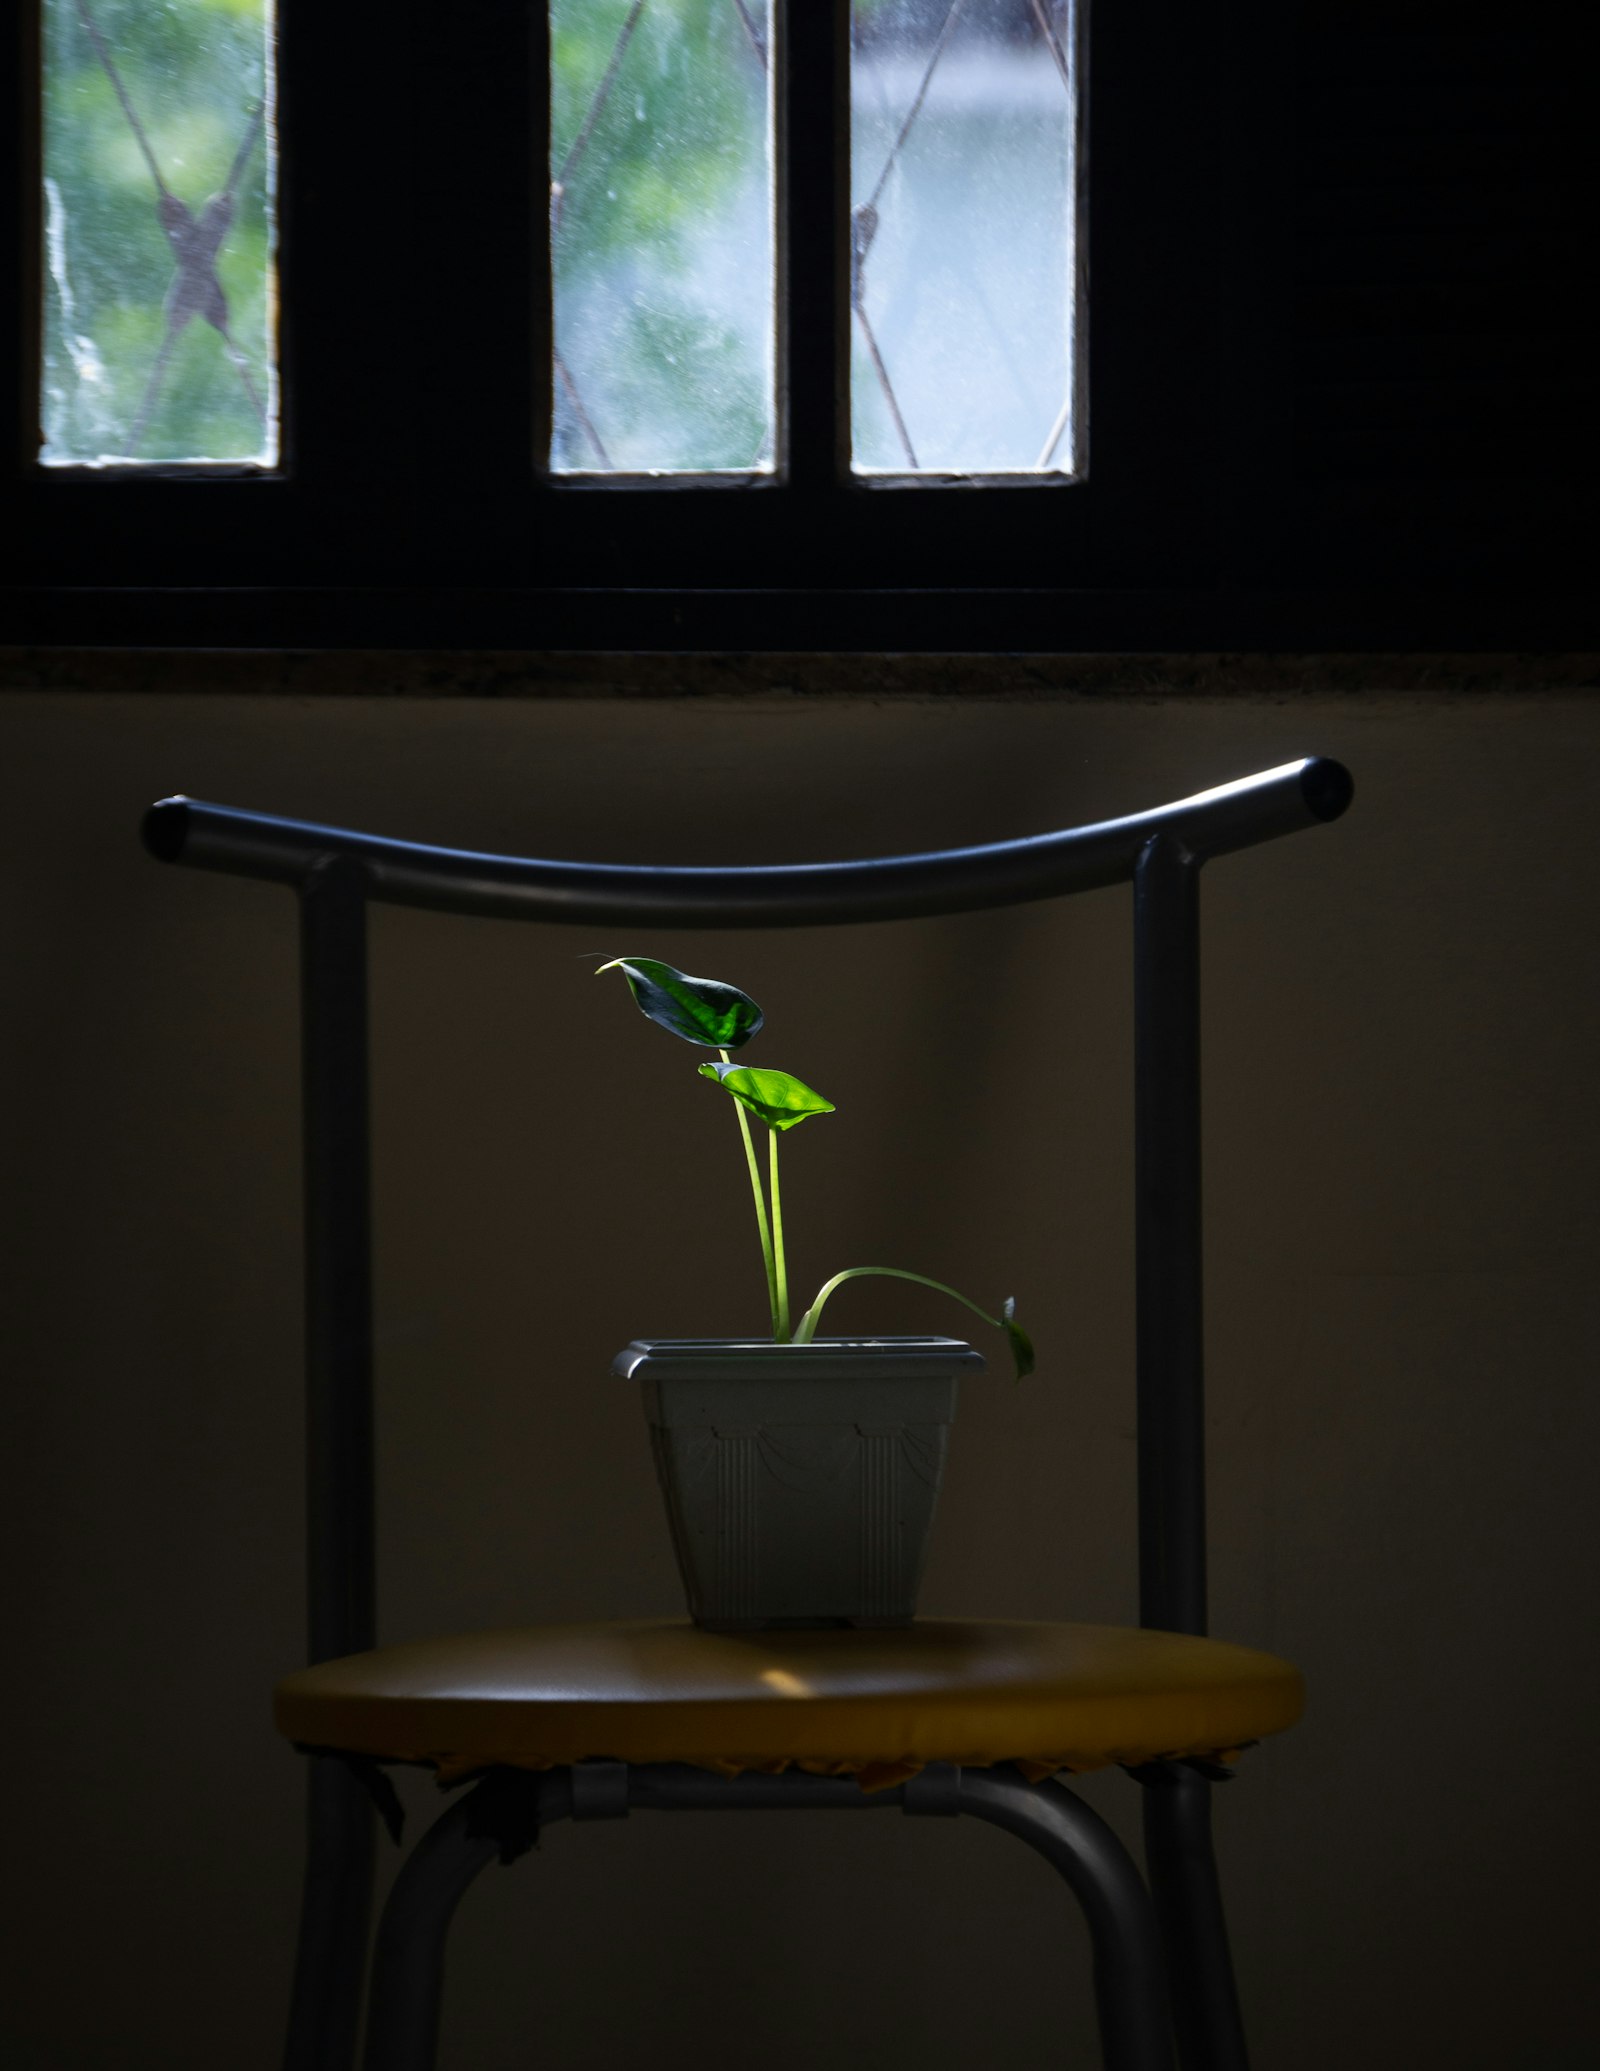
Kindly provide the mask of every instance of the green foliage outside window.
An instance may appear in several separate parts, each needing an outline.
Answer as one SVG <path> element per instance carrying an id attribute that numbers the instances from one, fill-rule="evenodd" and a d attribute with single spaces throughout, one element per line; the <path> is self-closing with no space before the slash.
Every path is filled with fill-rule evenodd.
<path id="1" fill-rule="evenodd" d="M 269 219 L 268 0 L 45 0 L 45 309 L 43 427 L 47 460 L 243 458 L 272 456 L 266 417 L 272 396 L 272 272 Z M 232 210 L 215 254 L 215 277 L 225 299 L 229 345 L 200 308 L 184 315 L 175 242 L 191 236 L 210 202 L 225 192 L 234 174 Z M 172 199 L 163 203 L 135 123 Z M 106 59 L 121 81 L 133 119 L 122 105 Z"/>
<path id="2" fill-rule="evenodd" d="M 47 461 L 275 460 L 275 283 L 269 198 L 274 175 L 269 101 L 273 0 L 45 0 L 44 455 Z M 767 0 L 551 0 L 551 234 L 556 307 L 555 466 L 563 468 L 746 469 L 771 463 L 773 448 Z M 852 15 L 857 43 L 919 64 L 953 28 L 1022 41 L 1037 36 L 1034 0 L 981 0 L 952 21 L 949 0 L 858 0 Z M 945 335 L 917 314 L 912 297 L 904 310 L 918 337 Z M 1007 176 L 1024 196 L 1038 184 L 1021 161 Z M 867 411 L 882 408 L 860 366 Z"/>
<path id="3" fill-rule="evenodd" d="M 770 253 L 766 164 L 768 7 L 757 0 L 553 0 L 551 86 L 552 257 L 556 300 L 555 465 L 748 469 L 770 455 Z"/>

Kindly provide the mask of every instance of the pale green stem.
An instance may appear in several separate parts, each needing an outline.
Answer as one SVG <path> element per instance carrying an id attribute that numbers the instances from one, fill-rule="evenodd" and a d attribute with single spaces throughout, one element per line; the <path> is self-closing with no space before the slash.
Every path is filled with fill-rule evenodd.
<path id="1" fill-rule="evenodd" d="M 790 1337 L 789 1304 L 778 1164 L 779 1131 L 769 1129 L 769 1184 L 771 1200 L 773 1254 L 775 1263 L 775 1315 L 774 1338 L 779 1343 L 789 1342 Z"/>
<path id="2" fill-rule="evenodd" d="M 896 1277 L 923 1285 L 951 1296 L 993 1327 L 1003 1328 L 1001 1319 L 991 1315 L 952 1287 L 925 1276 L 900 1269 L 862 1267 L 842 1271 L 826 1282 L 794 1330 L 794 1343 L 808 1343 L 813 1339 L 822 1308 L 832 1293 L 846 1281 L 865 1275 Z"/>
<path id="3" fill-rule="evenodd" d="M 735 1099 L 731 1103 L 735 1109 L 744 1146 L 753 1194 L 766 1278 L 771 1322 L 775 1341 L 782 1341 L 787 1332 L 787 1315 L 783 1316 L 783 1335 L 780 1335 L 779 1319 L 778 1280 L 765 1200 L 746 1110 L 741 1102 Z M 727 1048 L 722 1048 L 719 1054 L 724 1065 L 732 1063 Z"/>

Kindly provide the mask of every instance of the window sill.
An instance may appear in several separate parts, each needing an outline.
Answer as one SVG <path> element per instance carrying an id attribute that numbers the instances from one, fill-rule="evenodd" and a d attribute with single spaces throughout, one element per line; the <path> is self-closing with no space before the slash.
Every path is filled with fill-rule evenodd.
<path id="1" fill-rule="evenodd" d="M 1456 651 L 1141 651 L 1040 654 L 941 654 L 529 651 L 409 649 L 262 649 L 26 647 L 0 647 L 0 693 L 519 700 L 636 698 L 925 700 L 987 698 L 1009 701 L 1180 698 L 1281 702 L 1294 697 L 1511 695 L 1553 697 L 1593 695 L 1600 687 L 1600 652 Z"/>

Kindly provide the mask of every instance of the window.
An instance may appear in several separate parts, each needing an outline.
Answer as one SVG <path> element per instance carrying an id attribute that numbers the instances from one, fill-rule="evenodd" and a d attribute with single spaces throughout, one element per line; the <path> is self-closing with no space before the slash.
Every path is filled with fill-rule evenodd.
<path id="1" fill-rule="evenodd" d="M 276 462 L 274 6 L 269 0 L 43 0 L 43 326 L 40 459 L 47 467 Z M 525 376 L 552 383 L 551 470 L 558 479 L 784 475 L 776 370 L 773 102 L 784 58 L 771 0 L 550 0 L 552 363 Z M 881 479 L 1072 473 L 1076 94 L 1070 0 L 852 0 L 848 87 L 851 112 L 851 440 L 855 473 Z"/>
<path id="2" fill-rule="evenodd" d="M 46 272 L 41 346 L 40 463 L 49 466 L 135 465 L 146 461 L 276 463 L 277 443 L 273 193 L 276 155 L 272 0 L 188 0 L 157 8 L 138 0 L 44 0 L 42 191 Z"/>
<path id="3" fill-rule="evenodd" d="M 550 109 L 551 8 L 518 0 L 431 0 L 392 19 L 312 0 L 271 0 L 276 66 L 228 85 L 204 151 L 173 150 L 146 80 L 112 34 L 200 0 L 26 0 L 0 44 L 0 94 L 20 148 L 0 154 L 0 219 L 16 239 L 0 306 L 0 421 L 6 453 L 0 638 L 113 644 L 950 649 L 1448 643 L 1523 624 L 1490 608 L 1534 580 L 1580 590 L 1593 452 L 1578 237 L 1560 210 L 1581 160 L 1580 65 L 1560 36 L 1519 23 L 1474 39 L 1443 0 L 1407 0 L 1403 38 L 1378 0 L 1277 14 L 1169 0 L 965 0 L 645 0 L 590 140 L 566 167 L 637 0 L 554 0 L 599 37 L 586 92 Z M 79 322 L 91 301 L 71 192 L 45 206 L 54 136 L 40 109 L 46 35 L 65 25 L 83 92 L 99 99 L 162 286 L 134 317 Z M 722 244 L 712 346 L 667 252 L 629 256 L 650 322 L 656 364 L 602 366 L 619 310 L 562 241 L 616 187 L 615 251 L 630 204 L 602 158 L 609 122 L 684 224 Z M 655 91 L 626 67 L 661 63 L 668 14 L 723 67 L 685 148 L 745 137 L 739 180 L 695 182 L 656 158 Z M 949 144 L 945 192 L 915 187 L 1005 73 L 1075 206 L 1026 216 L 1042 190 L 1037 166 L 983 172 L 969 143 Z M 170 326 L 178 243 L 232 179 L 233 221 L 215 256 L 233 348 L 203 310 Z M 729 345 L 745 355 L 723 423 L 678 438 L 676 371 Z M 107 438 L 39 409 L 46 382 L 104 368 L 118 417 Z M 202 366 L 212 416 L 195 439 L 161 416 L 180 350 Z M 951 315 L 939 273 L 958 244 L 990 244 L 981 308 Z M 99 25 L 162 182 L 188 213 L 163 226 L 151 167 L 83 23 Z M 238 34 L 263 35 L 270 0 L 214 0 Z M 279 275 L 238 266 L 276 208 Z M 1423 89 L 1468 42 L 1477 53 L 1463 92 Z M 551 149 L 565 190 L 548 265 Z M 598 445 L 562 381 L 532 378 L 559 353 Z M 971 406 L 965 428 L 939 421 L 940 394 Z M 1420 612 L 1406 589 L 1464 600 Z"/>
<path id="4" fill-rule="evenodd" d="M 1076 80 L 1071 0 L 856 0 L 850 11 L 850 448 L 855 475 L 870 482 L 1070 475 L 1081 428 L 1074 389 Z M 773 11 L 768 0 L 552 0 L 551 230 L 554 267 L 554 468 L 558 475 L 781 475 L 774 325 Z"/>
<path id="5" fill-rule="evenodd" d="M 558 477 L 639 475 L 771 477 L 779 467 L 775 386 L 771 8 L 760 0 L 551 0 L 550 222 L 553 302 L 552 468 Z"/>
<path id="6" fill-rule="evenodd" d="M 757 598 L 823 586 L 861 596 L 886 587 L 1026 580 L 1029 555 L 1054 567 L 1076 521 L 1036 505 L 1041 483 L 1071 499 L 1082 438 L 1071 288 L 1079 260 L 1073 7 L 1062 0 L 558 0 L 548 9 L 492 0 L 422 10 L 416 35 L 379 37 L 341 11 L 290 0 L 39 0 L 32 90 L 50 85 L 32 170 L 41 202 L 19 327 L 38 352 L 21 385 L 45 400 L 18 438 L 26 579 L 45 586 L 187 590 L 190 639 L 226 636 L 229 593 L 294 590 L 296 619 L 276 636 L 318 638 L 357 593 L 382 639 L 430 638 L 427 597 L 493 591 L 514 644 L 572 637 L 594 593 L 623 593 L 636 621 L 646 592 Z M 1048 164 L 1055 184 L 998 265 L 991 251 Z M 708 358 L 720 415 L 682 408 Z M 269 255 L 274 207 L 281 244 L 281 302 Z M 965 266 L 979 293 L 971 310 L 951 290 Z M 555 178 L 546 240 L 543 165 Z"/>
<path id="7" fill-rule="evenodd" d="M 274 9 L 270 0 L 44 0 L 42 464 L 60 466 L 276 462 Z M 552 355 L 525 378 L 552 383 L 551 472 L 557 477 L 784 475 L 776 380 L 774 72 L 785 63 L 769 0 L 550 0 Z M 1070 0 L 855 0 L 850 9 L 850 431 L 854 471 L 869 479 L 1072 473 L 1076 87 Z"/>

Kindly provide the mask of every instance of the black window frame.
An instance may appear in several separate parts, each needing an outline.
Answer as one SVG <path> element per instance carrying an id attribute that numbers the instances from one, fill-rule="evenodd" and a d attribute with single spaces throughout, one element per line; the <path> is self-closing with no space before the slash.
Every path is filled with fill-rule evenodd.
<path id="1" fill-rule="evenodd" d="M 1089 372 L 1088 467 L 1082 479 L 973 487 L 864 485 L 848 473 L 848 0 L 779 0 L 782 365 L 790 439 L 786 480 L 753 488 L 575 484 L 540 473 L 550 297 L 542 202 L 547 176 L 547 10 L 522 0 L 400 0 L 380 17 L 320 0 L 279 0 L 283 465 L 269 475 L 192 469 L 79 472 L 36 465 L 39 210 L 36 7 L 24 5 L 1 53 L 0 103 L 18 112 L 0 203 L 16 241 L 0 324 L 5 566 L 0 572 L 0 640 L 19 643 L 360 647 L 1022 649 L 1581 644 L 1581 568 L 1559 496 L 1531 531 L 1513 490 L 1418 484 L 1401 496 L 1360 483 L 1286 489 L 1272 472 L 1289 405 L 1265 274 L 1287 246 L 1273 167 L 1293 143 L 1283 11 L 1241 0 L 1078 0 L 1083 355 Z M 477 437 L 470 414 L 492 395 L 493 436 Z"/>

